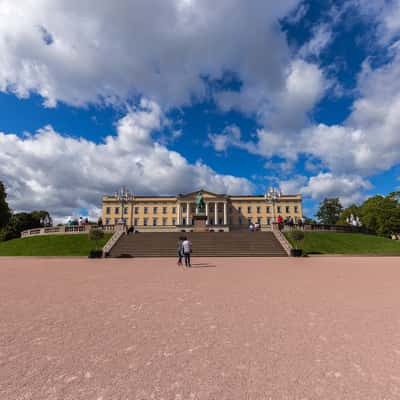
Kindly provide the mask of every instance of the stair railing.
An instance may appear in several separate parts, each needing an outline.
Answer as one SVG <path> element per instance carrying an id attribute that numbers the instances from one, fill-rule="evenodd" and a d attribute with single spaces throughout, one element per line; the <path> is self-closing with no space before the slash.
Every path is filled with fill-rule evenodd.
<path id="1" fill-rule="evenodd" d="M 115 232 L 105 245 L 103 248 L 103 258 L 107 257 L 111 250 L 125 233 L 125 227 L 122 225 L 117 225 Z"/>
<path id="2" fill-rule="evenodd" d="M 292 247 L 291 245 L 284 235 L 279 229 L 280 228 L 274 228 L 274 226 L 273 225 L 272 232 L 287 254 L 288 255 L 290 256 L 291 254 Z"/>

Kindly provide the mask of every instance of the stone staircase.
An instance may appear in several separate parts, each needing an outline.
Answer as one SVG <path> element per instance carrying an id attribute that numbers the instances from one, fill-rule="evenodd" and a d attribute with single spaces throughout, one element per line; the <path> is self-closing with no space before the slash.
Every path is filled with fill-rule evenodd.
<path id="1" fill-rule="evenodd" d="M 111 250 L 109 254 L 110 257 L 132 256 L 133 257 L 177 257 L 177 241 L 180 236 L 187 236 L 192 243 L 193 249 L 192 257 L 274 257 L 287 256 L 287 254 L 272 232 L 202 232 L 178 233 L 140 233 L 132 235 L 126 235 L 122 236 Z"/>

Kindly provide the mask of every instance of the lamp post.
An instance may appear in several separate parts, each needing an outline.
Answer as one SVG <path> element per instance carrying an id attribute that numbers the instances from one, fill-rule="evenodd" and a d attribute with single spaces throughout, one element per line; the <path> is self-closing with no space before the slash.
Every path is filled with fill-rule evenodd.
<path id="1" fill-rule="evenodd" d="M 266 201 L 268 201 L 272 204 L 273 212 L 273 222 L 276 222 L 276 215 L 275 208 L 275 204 L 281 195 L 282 194 L 275 189 L 271 187 L 268 192 L 264 195 Z"/>
<path id="2" fill-rule="evenodd" d="M 115 193 L 115 195 L 116 199 L 120 202 L 121 206 L 121 222 L 125 224 L 124 217 L 123 219 L 124 213 L 124 205 L 128 203 L 134 199 L 134 195 L 130 191 L 125 188 L 127 187 L 122 187 L 119 191 Z"/>

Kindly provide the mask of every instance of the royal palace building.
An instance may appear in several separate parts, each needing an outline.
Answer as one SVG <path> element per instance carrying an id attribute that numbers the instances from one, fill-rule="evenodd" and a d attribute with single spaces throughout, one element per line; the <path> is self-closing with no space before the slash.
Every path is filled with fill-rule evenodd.
<path id="1" fill-rule="evenodd" d="M 280 216 L 284 219 L 292 216 L 294 223 L 302 217 L 302 195 L 284 195 L 272 189 L 264 195 L 234 195 L 218 194 L 203 190 L 174 196 L 134 196 L 125 191 L 111 196 L 102 196 L 102 219 L 104 225 L 114 225 L 122 222 L 130 226 L 134 226 L 140 231 L 173 231 L 189 229 L 194 225 L 196 216 L 199 212 L 196 201 L 199 195 L 202 197 L 202 214 L 209 229 L 215 229 L 227 231 L 238 229 L 246 229 L 252 223 L 258 223 L 261 227 L 266 228 Z"/>

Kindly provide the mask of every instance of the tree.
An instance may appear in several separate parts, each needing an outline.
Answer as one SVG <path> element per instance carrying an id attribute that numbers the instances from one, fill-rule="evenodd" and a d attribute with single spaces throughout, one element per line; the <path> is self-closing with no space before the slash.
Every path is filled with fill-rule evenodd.
<path id="1" fill-rule="evenodd" d="M 23 212 L 12 215 L 7 225 L 3 229 L 0 236 L 0 240 L 9 240 L 21 237 L 21 232 L 25 230 L 43 227 L 44 223 L 43 216 L 47 216 L 51 219 L 49 213 L 46 211 L 34 211 L 30 213 Z"/>
<path id="2" fill-rule="evenodd" d="M 335 225 L 338 221 L 343 210 L 343 208 L 340 203 L 339 198 L 326 198 L 320 203 L 319 211 L 315 214 L 320 223 L 330 225 Z"/>
<path id="3" fill-rule="evenodd" d="M 386 196 L 377 195 L 369 198 L 359 207 L 360 215 L 363 226 L 373 231 L 382 236 L 389 236 L 392 234 L 398 234 L 400 231 L 400 211 L 399 192 L 394 192 Z"/>
<path id="4" fill-rule="evenodd" d="M 305 236 L 304 232 L 300 230 L 295 230 L 288 233 L 295 245 L 295 249 L 298 249 L 303 240 L 304 240 Z"/>
<path id="5" fill-rule="evenodd" d="M 345 225 L 347 224 L 347 220 L 351 215 L 360 217 L 360 209 L 357 205 L 353 204 L 351 205 L 345 209 L 343 211 L 340 216 L 338 221 L 337 224 L 341 225 Z"/>
<path id="6" fill-rule="evenodd" d="M 4 186 L 2 182 L 0 180 L 0 230 L 8 224 L 11 217 L 11 211 L 8 205 L 6 198 L 7 198 L 7 194 Z"/>
<path id="7" fill-rule="evenodd" d="M 98 251 L 98 241 L 102 239 L 104 236 L 104 232 L 100 229 L 94 228 L 89 231 L 89 239 L 95 241 L 96 243 L 96 251 Z"/>

